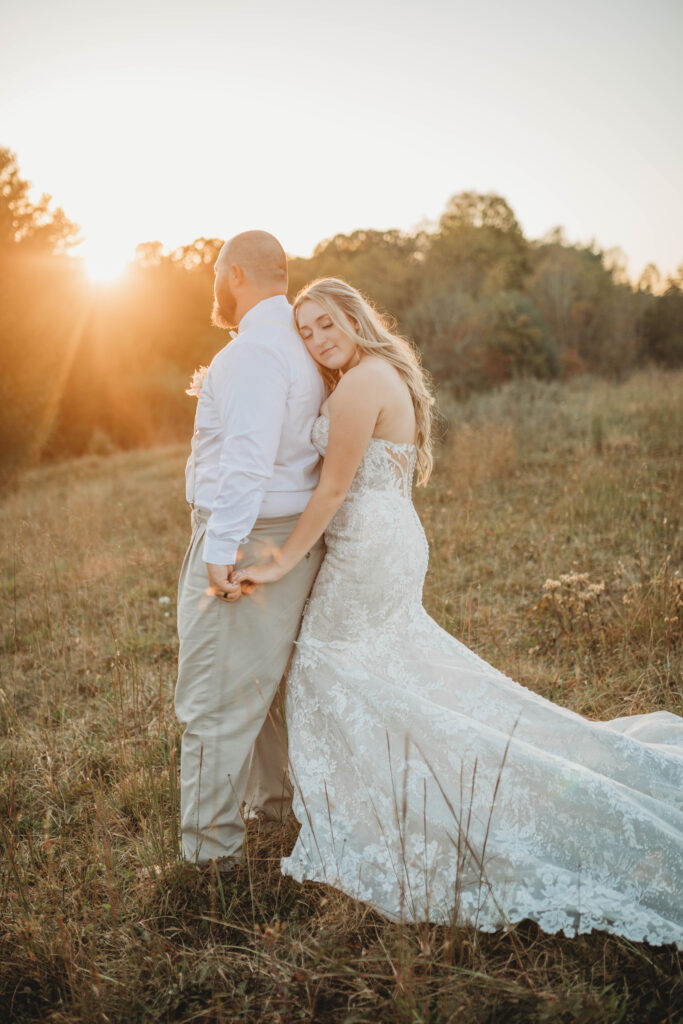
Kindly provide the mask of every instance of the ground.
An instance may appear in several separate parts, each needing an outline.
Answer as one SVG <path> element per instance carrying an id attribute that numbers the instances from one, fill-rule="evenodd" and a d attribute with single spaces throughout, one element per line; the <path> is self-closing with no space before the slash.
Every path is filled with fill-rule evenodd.
<path id="1" fill-rule="evenodd" d="M 683 976 L 677 952 L 598 934 L 571 939 L 545 935 L 529 922 L 492 936 L 461 928 L 396 925 L 328 888 L 299 885 L 278 873 L 278 856 L 294 842 L 296 822 L 272 836 L 249 833 L 247 868 L 224 884 L 180 860 L 178 848 L 178 725 L 174 716 L 176 580 L 190 528 L 182 483 L 186 447 L 176 447 L 81 459 L 32 470 L 7 483 L 0 511 L 2 534 L 0 688 L 0 1020 L 84 1024 L 115 1021 L 422 1022 L 673 1022 L 682 1018 Z M 525 381 L 457 404 L 443 392 L 435 472 L 429 486 L 414 493 L 432 550 L 424 603 L 438 622 L 511 677 L 590 718 L 605 718 L 663 709 L 681 714 L 683 611 L 680 516 L 683 374 L 641 373 L 616 384 L 581 377 L 563 385 Z"/>

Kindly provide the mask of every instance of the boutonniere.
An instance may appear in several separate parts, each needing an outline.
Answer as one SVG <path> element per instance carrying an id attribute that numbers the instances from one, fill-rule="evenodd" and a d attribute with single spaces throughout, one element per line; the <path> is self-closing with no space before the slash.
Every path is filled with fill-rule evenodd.
<path id="1" fill-rule="evenodd" d="M 208 366 L 201 366 L 195 370 L 191 378 L 190 387 L 185 390 L 185 394 L 199 398 L 199 396 L 204 378 L 208 370 Z"/>

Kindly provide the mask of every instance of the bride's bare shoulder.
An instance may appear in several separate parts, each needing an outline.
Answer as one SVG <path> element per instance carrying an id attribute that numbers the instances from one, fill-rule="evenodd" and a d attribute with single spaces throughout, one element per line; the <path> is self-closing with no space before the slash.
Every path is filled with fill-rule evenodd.
<path id="1" fill-rule="evenodd" d="M 327 413 L 335 416 L 341 413 L 357 413 L 361 408 L 366 415 L 375 417 L 375 423 L 386 407 L 396 400 L 397 388 L 405 388 L 396 369 L 383 358 L 365 355 L 356 366 L 346 371 L 325 404 Z"/>
<path id="2" fill-rule="evenodd" d="M 390 386 L 395 383 L 398 376 L 397 370 L 386 360 L 377 356 L 365 355 L 356 366 L 348 370 L 343 376 L 338 388 L 343 384 L 346 390 L 354 390 L 358 388 L 384 386 Z"/>
<path id="3" fill-rule="evenodd" d="M 372 357 L 364 357 L 358 365 L 346 371 L 324 404 L 325 414 L 333 418 L 347 416 L 368 418 L 368 422 L 375 423 L 387 398 L 389 387 L 385 369 L 382 365 L 383 360 Z"/>

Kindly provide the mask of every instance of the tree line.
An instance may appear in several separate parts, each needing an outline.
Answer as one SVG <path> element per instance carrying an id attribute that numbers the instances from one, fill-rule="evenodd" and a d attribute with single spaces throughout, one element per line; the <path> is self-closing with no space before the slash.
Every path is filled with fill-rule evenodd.
<path id="1" fill-rule="evenodd" d="M 666 281 L 651 264 L 635 284 L 628 281 L 618 251 L 603 251 L 593 245 L 570 244 L 559 226 L 538 240 L 527 239 L 504 197 L 468 190 L 452 196 L 437 224 L 411 232 L 362 230 L 321 241 L 309 259 L 290 259 L 290 295 L 316 276 L 340 276 L 359 288 L 396 321 L 398 329 L 415 343 L 437 384 L 459 397 L 523 376 L 564 379 L 583 372 L 618 377 L 647 362 L 669 367 L 683 365 L 683 264 Z M 123 282 L 105 289 L 92 286 L 70 253 L 78 240 L 78 227 L 45 196 L 35 201 L 11 151 L 0 148 L 0 336 L 2 365 L 0 403 L 0 458 L 4 466 L 23 465 L 47 459 L 176 441 L 189 437 L 195 404 L 184 392 L 193 369 L 210 361 L 227 337 L 210 325 L 214 263 L 223 240 L 201 238 L 167 253 L 159 241 L 141 243 Z"/>

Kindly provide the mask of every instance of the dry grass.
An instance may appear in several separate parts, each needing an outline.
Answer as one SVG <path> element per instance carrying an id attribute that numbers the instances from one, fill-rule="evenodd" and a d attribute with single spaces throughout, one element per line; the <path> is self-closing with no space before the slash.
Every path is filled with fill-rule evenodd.
<path id="1" fill-rule="evenodd" d="M 84 459 L 27 473 L 5 497 L 0 514 L 5 541 L 0 580 L 2 609 L 1 688 L 0 1019 L 60 1023 L 120 1021 L 543 1022 L 674 1022 L 683 1006 L 683 982 L 677 954 L 596 934 L 572 940 L 547 936 L 528 923 L 496 936 L 438 926 L 398 926 L 328 888 L 298 885 L 278 873 L 278 856 L 294 842 L 295 824 L 268 840 L 250 833 L 247 869 L 226 887 L 179 861 L 177 834 L 177 726 L 171 705 L 175 675 L 175 584 L 188 529 L 181 482 L 185 450 L 171 449 Z M 430 614 L 487 659 L 544 695 L 595 718 L 666 708 L 681 714 L 682 615 L 680 506 L 683 375 L 641 374 L 618 386 L 581 379 L 563 387 L 528 382 L 457 405 L 443 401 L 451 423 L 431 486 L 416 495 L 433 550 L 425 597 Z"/>

